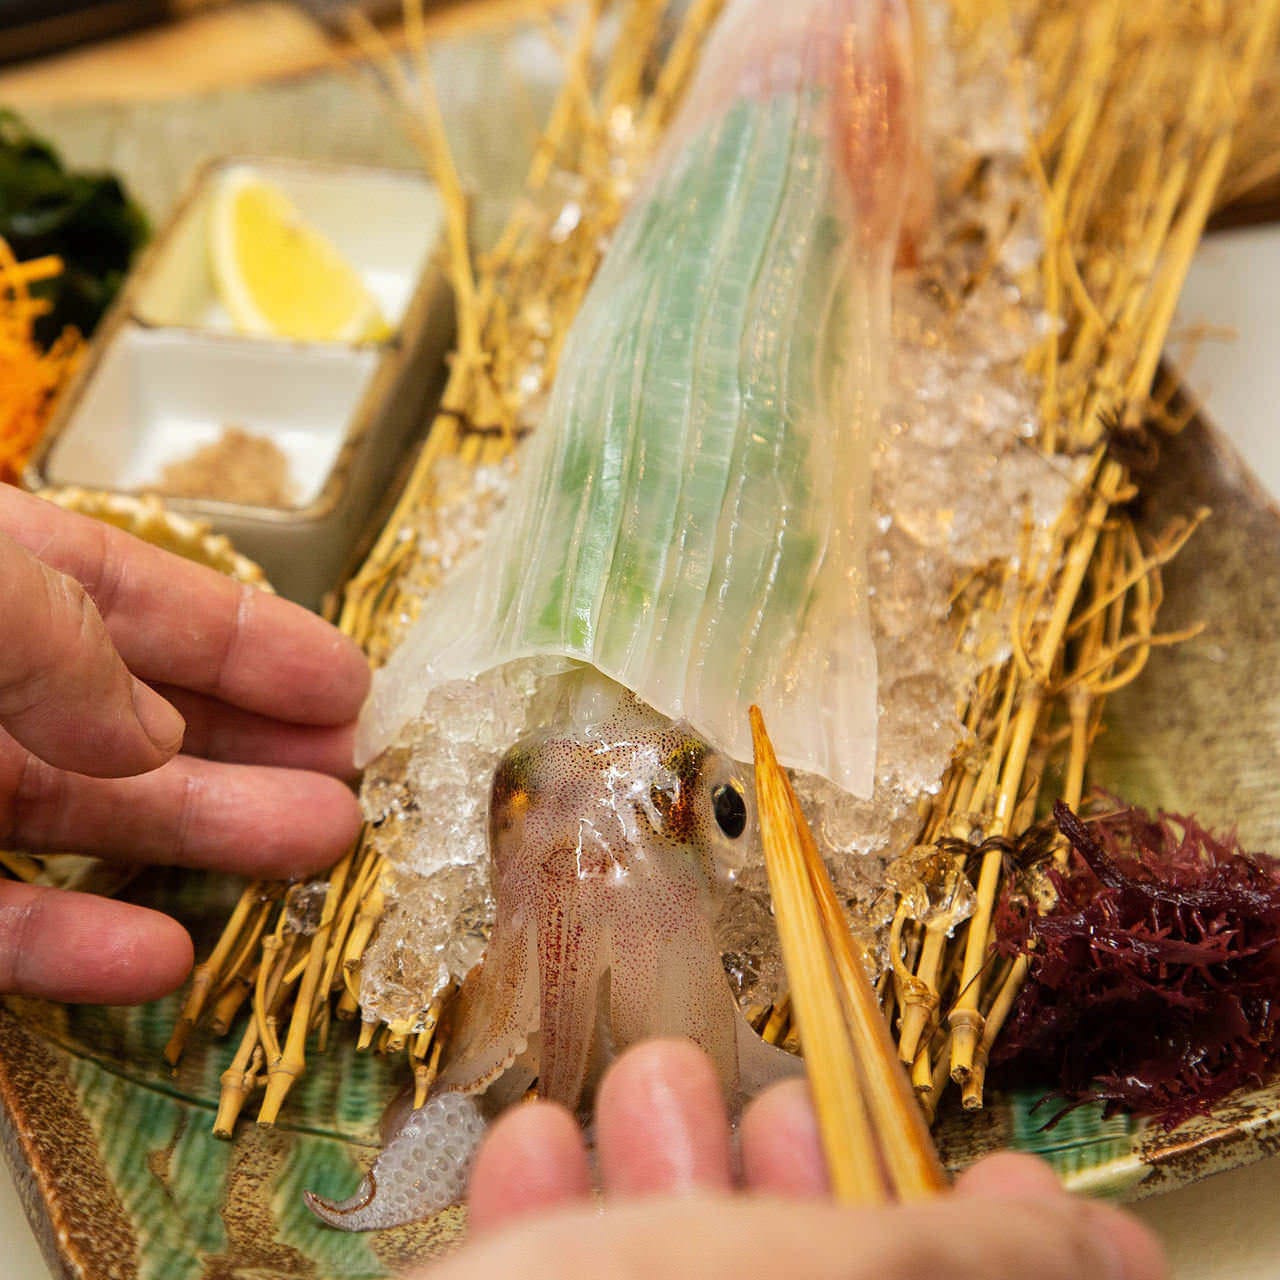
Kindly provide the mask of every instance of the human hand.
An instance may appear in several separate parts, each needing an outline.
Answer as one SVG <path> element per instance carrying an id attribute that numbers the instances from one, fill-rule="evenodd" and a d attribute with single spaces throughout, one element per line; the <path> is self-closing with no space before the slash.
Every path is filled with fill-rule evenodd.
<path id="1" fill-rule="evenodd" d="M 270 879 L 319 871 L 338 858 L 359 830 L 359 805 L 341 778 L 352 775 L 353 722 L 368 687 L 368 666 L 357 647 L 308 611 L 146 544 L 115 529 L 0 484 L 0 847 L 77 851 L 139 862 L 210 868 Z M 190 968 L 193 948 L 185 930 L 163 914 L 120 902 L 0 880 L 0 990 L 64 1000 L 127 1003 L 154 998 L 180 985 Z"/>
<path id="2" fill-rule="evenodd" d="M 749 1107 L 740 1126 L 741 1168 L 735 1177 L 729 1125 L 711 1062 L 687 1042 L 659 1041 L 639 1046 L 622 1056 L 602 1081 L 597 1104 L 597 1146 L 605 1212 L 592 1205 L 588 1159 L 581 1135 L 567 1112 L 546 1102 L 517 1107 L 498 1120 L 478 1155 L 470 1193 L 471 1240 L 454 1256 L 419 1275 L 418 1280 L 614 1280 L 658 1276 L 697 1276 L 701 1280 L 774 1280 L 780 1273 L 812 1280 L 911 1280 L 932 1275 L 957 1280 L 1059 1280 L 1162 1280 L 1167 1274 L 1158 1243 L 1141 1225 L 1118 1210 L 1066 1195 L 1047 1166 L 1029 1156 L 992 1156 L 959 1177 L 954 1192 L 931 1201 L 876 1209 L 848 1209 L 830 1203 L 815 1121 L 803 1081 L 779 1084 Z"/>

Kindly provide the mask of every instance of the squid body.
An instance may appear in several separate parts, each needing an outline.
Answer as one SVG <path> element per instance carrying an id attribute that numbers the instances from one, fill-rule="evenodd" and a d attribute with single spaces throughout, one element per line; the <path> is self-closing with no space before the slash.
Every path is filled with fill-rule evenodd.
<path id="1" fill-rule="evenodd" d="M 425 1107 L 404 1117 L 354 1198 L 341 1204 L 308 1200 L 332 1224 L 358 1230 L 422 1217 L 460 1197 L 482 1123 L 474 1095 L 492 1109 L 531 1088 L 574 1109 L 589 1100 L 601 1068 L 624 1045 L 653 1034 L 687 1035 L 711 1053 L 731 1096 L 742 1097 L 796 1064 L 750 1032 L 728 987 L 713 929 L 715 889 L 755 837 L 746 708 L 760 703 L 784 763 L 819 774 L 856 795 L 870 792 L 875 757 L 876 673 L 864 579 L 871 449 L 887 358 L 891 272 L 915 195 L 911 42 L 904 6 L 889 0 L 730 0 L 657 161 L 622 224 L 567 338 L 550 404 L 481 554 L 458 566 L 378 676 L 359 731 L 365 761 L 390 747 L 436 687 L 534 656 L 561 665 L 542 725 L 510 748 L 493 775 L 488 836 L 496 917 L 484 963 L 465 980 L 443 1070 Z"/>

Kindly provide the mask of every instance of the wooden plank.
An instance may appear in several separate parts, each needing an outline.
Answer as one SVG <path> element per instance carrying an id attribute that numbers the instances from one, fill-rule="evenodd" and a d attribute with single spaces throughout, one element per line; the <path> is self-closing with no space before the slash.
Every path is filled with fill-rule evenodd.
<path id="1" fill-rule="evenodd" d="M 161 99 L 251 84 L 311 72 L 334 61 L 332 37 L 297 5 L 280 0 L 252 0 L 225 7 L 210 7 L 209 0 L 177 0 L 176 7 L 185 14 L 175 21 L 0 70 L 0 102 L 18 108 L 34 104 Z M 564 0 L 448 0 L 436 4 L 427 21 L 429 35 L 443 35 L 466 27 L 503 23 L 531 13 L 547 11 Z"/>

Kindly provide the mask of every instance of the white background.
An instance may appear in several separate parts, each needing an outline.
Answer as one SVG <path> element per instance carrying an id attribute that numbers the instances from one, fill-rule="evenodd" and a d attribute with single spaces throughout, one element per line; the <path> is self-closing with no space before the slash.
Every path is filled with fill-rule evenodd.
<path id="1" fill-rule="evenodd" d="M 1252 230 L 1218 235 L 1203 248 L 1183 296 L 1182 324 L 1204 323 L 1236 330 L 1233 339 L 1214 338 L 1201 344 L 1190 379 L 1205 398 L 1211 416 L 1229 434 L 1274 494 L 1280 497 L 1280 436 L 1273 406 L 1280 406 L 1280 361 L 1273 353 L 1280 311 L 1280 229 Z M 1273 1159 L 1140 1204 L 1136 1211 L 1163 1236 L 1178 1280 L 1280 1280 L 1280 1159 Z M 49 1280 L 49 1274 L 27 1226 L 7 1169 L 0 1167 L 0 1236 L 5 1280 Z"/>

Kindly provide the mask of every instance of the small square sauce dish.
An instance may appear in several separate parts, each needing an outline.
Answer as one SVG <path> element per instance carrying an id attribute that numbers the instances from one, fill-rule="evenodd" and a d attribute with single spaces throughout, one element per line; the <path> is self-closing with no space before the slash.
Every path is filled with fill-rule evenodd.
<path id="1" fill-rule="evenodd" d="M 208 522 L 263 568 L 280 593 L 314 608 L 338 582 L 402 466 L 407 447 L 426 426 L 443 382 L 445 353 L 452 336 L 452 306 L 438 261 L 444 214 L 434 186 L 419 172 L 236 157 L 206 166 L 126 283 L 66 393 L 24 478 L 29 487 L 72 486 L 133 494 L 156 493 L 174 510 Z M 212 267 L 211 225 L 224 184 L 247 176 L 277 192 L 353 268 L 376 305 L 377 325 L 337 339 L 301 340 L 245 331 L 233 321 Z"/>

